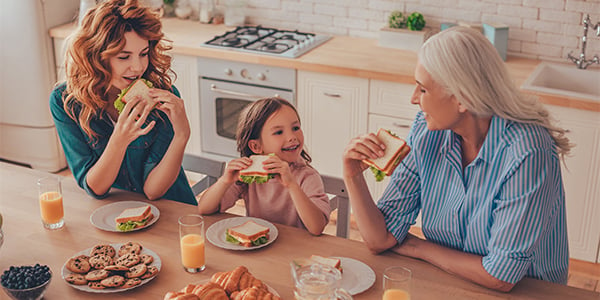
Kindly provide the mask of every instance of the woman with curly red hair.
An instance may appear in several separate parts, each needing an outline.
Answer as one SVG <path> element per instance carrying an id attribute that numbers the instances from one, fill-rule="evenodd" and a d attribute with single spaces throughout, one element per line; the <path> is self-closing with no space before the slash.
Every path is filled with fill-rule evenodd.
<path id="1" fill-rule="evenodd" d="M 137 0 L 107 0 L 87 12 L 80 26 L 68 40 L 66 55 L 66 81 L 55 88 L 50 97 L 51 112 L 70 168 L 79 185 L 95 198 L 105 198 L 112 187 L 143 193 L 149 200 L 164 198 L 192 204 L 196 202 L 181 165 L 185 147 L 190 135 L 190 129 L 183 102 L 178 91 L 172 84 L 169 76 L 171 59 L 165 52 L 172 48 L 164 38 L 159 17 L 145 7 L 139 5 Z M 149 94 L 154 103 L 149 103 L 138 97 L 127 103 L 120 115 L 113 104 L 121 91 L 141 77 L 154 85 Z"/>

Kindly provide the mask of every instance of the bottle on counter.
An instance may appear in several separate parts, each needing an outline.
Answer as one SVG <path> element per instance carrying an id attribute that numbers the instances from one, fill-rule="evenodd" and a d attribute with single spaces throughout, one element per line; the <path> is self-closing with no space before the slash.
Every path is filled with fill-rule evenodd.
<path id="1" fill-rule="evenodd" d="M 212 19 L 214 15 L 215 7 L 215 1 L 213 0 L 201 0 L 200 3 L 199 21 L 202 23 L 211 23 Z"/>

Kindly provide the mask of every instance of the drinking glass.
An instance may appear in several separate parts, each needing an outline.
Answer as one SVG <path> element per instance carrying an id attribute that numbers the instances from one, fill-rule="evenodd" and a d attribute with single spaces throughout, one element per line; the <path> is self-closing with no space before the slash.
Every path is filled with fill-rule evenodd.
<path id="1" fill-rule="evenodd" d="M 205 244 L 204 221 L 202 216 L 198 215 L 184 215 L 179 218 L 179 233 L 181 253 L 182 265 L 187 272 L 194 273 L 203 271 L 205 268 Z"/>
<path id="2" fill-rule="evenodd" d="M 39 194 L 39 199 L 40 211 L 42 222 L 45 228 L 52 230 L 62 228 L 64 225 L 64 219 L 63 198 L 60 178 L 55 176 L 41 178 L 37 181 Z"/>
<path id="3" fill-rule="evenodd" d="M 411 270 L 404 267 L 398 266 L 393 266 L 385 269 L 383 273 L 383 285 L 384 293 L 382 299 L 385 300 L 410 300 L 410 288 L 411 284 L 412 274 Z"/>

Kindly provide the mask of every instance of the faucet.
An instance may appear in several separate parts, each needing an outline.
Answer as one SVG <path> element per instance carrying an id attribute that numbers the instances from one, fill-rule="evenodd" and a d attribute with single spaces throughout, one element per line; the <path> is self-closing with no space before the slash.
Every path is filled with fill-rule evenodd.
<path id="1" fill-rule="evenodd" d="M 595 24 L 591 24 L 591 20 L 589 14 L 583 19 L 584 31 L 583 35 L 581 38 L 582 44 L 582 48 L 578 58 L 572 55 L 572 50 L 568 55 L 568 59 L 569 59 L 576 64 L 577 68 L 581 69 L 585 69 L 591 64 L 595 63 L 600 65 L 600 60 L 598 55 L 594 55 L 593 59 L 589 60 L 586 59 L 585 50 L 586 52 L 587 36 L 588 28 L 591 26 L 596 32 L 596 36 L 600 36 L 600 22 Z"/>

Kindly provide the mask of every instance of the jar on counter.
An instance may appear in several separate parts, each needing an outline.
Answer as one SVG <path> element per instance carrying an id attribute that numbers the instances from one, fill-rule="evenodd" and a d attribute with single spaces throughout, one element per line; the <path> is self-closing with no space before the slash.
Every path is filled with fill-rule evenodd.
<path id="1" fill-rule="evenodd" d="M 211 22 L 214 15 L 215 9 L 215 1 L 213 0 L 201 0 L 200 3 L 199 21 L 202 23 L 209 23 Z"/>
<path id="2" fill-rule="evenodd" d="M 245 21 L 245 15 L 247 3 L 246 0 L 227 0 L 226 3 L 225 13 L 224 17 L 226 26 L 240 26 L 244 25 Z"/>

